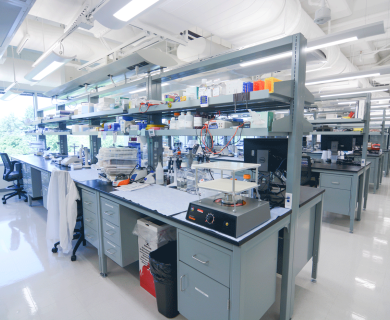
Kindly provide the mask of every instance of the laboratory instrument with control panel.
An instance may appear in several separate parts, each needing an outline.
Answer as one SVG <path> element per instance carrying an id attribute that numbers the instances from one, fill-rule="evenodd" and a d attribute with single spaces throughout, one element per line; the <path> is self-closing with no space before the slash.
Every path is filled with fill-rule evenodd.
<path id="1" fill-rule="evenodd" d="M 220 192 L 213 196 L 190 202 L 186 217 L 187 220 L 197 224 L 233 237 L 238 238 L 252 229 L 262 224 L 271 218 L 269 202 L 263 201 L 259 199 L 250 198 L 248 191 L 255 188 L 257 194 L 258 182 L 258 170 L 261 164 L 255 164 L 232 162 L 214 162 L 194 165 L 197 175 L 198 169 L 221 170 L 221 179 L 218 179 L 197 184 L 197 189 L 201 188 Z M 256 172 L 256 182 L 239 181 L 234 178 L 237 171 L 249 170 L 254 168 Z M 223 179 L 224 172 L 232 175 L 232 179 Z"/>

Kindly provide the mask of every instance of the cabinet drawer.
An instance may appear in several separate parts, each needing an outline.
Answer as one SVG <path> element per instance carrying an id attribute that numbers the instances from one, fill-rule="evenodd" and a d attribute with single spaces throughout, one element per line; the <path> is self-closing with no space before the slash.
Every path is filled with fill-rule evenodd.
<path id="1" fill-rule="evenodd" d="M 189 319 L 216 320 L 225 320 L 229 319 L 229 289 L 217 282 L 213 280 L 187 265 L 182 262 L 179 262 L 178 271 L 178 308 L 180 313 L 185 317 Z"/>
<path id="2" fill-rule="evenodd" d="M 97 205 L 96 194 L 83 190 L 82 191 L 82 201 L 83 209 L 86 209 L 93 213 L 97 214 Z"/>
<path id="3" fill-rule="evenodd" d="M 337 213 L 345 215 L 349 215 L 350 209 L 350 202 L 351 192 L 347 190 L 343 190 L 331 188 L 325 188 L 324 200 L 323 205 L 323 210 L 335 213 Z"/>
<path id="4" fill-rule="evenodd" d="M 216 245 L 206 244 L 191 237 L 179 232 L 179 260 L 184 262 L 190 266 L 228 287 L 229 287 L 230 271 L 230 255 L 220 251 Z"/>
<path id="5" fill-rule="evenodd" d="M 121 244 L 120 228 L 112 223 L 104 219 L 103 220 L 102 226 L 103 228 L 103 235 L 106 239 L 111 241 L 115 244 L 120 246 Z"/>
<path id="6" fill-rule="evenodd" d="M 86 209 L 83 211 L 84 224 L 95 230 L 98 230 L 98 226 L 97 215 L 91 212 Z"/>
<path id="7" fill-rule="evenodd" d="M 115 244 L 111 241 L 105 238 L 103 239 L 104 247 L 104 254 L 115 262 L 121 266 L 122 266 L 122 260 L 121 247 Z"/>
<path id="8" fill-rule="evenodd" d="M 41 172 L 41 177 L 42 185 L 47 187 L 49 186 L 50 178 L 50 173 L 46 172 Z"/>
<path id="9" fill-rule="evenodd" d="M 97 231 L 96 231 L 91 228 L 87 226 L 85 226 L 84 229 L 85 239 L 92 244 L 95 248 L 99 248 L 99 244 Z"/>
<path id="10" fill-rule="evenodd" d="M 350 190 L 351 188 L 351 182 L 352 178 L 347 176 L 336 175 L 332 174 L 327 174 L 321 173 L 320 182 L 320 186 L 326 188 L 333 188 L 337 189 Z"/>
<path id="11" fill-rule="evenodd" d="M 115 225 L 119 226 L 120 217 L 119 214 L 119 204 L 113 202 L 104 198 L 101 198 L 100 201 L 102 218 L 105 219 L 110 222 L 115 224 Z"/>

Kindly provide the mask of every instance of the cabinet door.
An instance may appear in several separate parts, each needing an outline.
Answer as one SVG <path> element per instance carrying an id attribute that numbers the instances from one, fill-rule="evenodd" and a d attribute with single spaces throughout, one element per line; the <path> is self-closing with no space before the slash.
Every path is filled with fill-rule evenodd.
<path id="1" fill-rule="evenodd" d="M 323 206 L 323 210 L 335 213 L 346 215 L 350 215 L 350 207 L 351 191 L 345 190 L 336 189 L 328 188 L 324 188 L 325 190 Z"/>
<path id="2" fill-rule="evenodd" d="M 178 270 L 178 308 L 180 313 L 189 320 L 229 320 L 229 289 L 221 284 L 203 274 L 182 262 L 179 261 Z"/>

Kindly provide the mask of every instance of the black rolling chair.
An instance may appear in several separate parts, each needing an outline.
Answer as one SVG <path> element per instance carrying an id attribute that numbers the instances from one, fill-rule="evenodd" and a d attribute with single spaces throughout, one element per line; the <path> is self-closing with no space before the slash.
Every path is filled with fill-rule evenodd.
<path id="1" fill-rule="evenodd" d="M 4 169 L 3 180 L 10 182 L 16 181 L 16 185 L 10 186 L 6 188 L 10 190 L 15 190 L 11 193 L 7 194 L 2 197 L 3 204 L 6 204 L 6 201 L 12 197 L 18 196 L 20 200 L 22 196 L 25 202 L 29 201 L 28 200 L 27 195 L 25 191 L 23 191 L 22 178 L 23 180 L 22 169 L 22 164 L 17 161 L 10 161 L 7 153 L 0 153 L 1 158 L 4 165 Z"/>
<path id="2" fill-rule="evenodd" d="M 76 261 L 77 257 L 76 258 L 76 253 L 81 243 L 85 246 L 86 246 L 86 241 L 84 231 L 84 225 L 83 216 L 82 205 L 80 200 L 77 200 L 77 211 L 76 228 L 74 229 L 73 238 L 72 240 L 77 240 L 77 242 L 73 250 L 71 258 L 71 261 Z M 53 254 L 58 252 L 58 245 L 60 245 L 60 242 L 56 242 L 53 247 L 52 250 Z"/>

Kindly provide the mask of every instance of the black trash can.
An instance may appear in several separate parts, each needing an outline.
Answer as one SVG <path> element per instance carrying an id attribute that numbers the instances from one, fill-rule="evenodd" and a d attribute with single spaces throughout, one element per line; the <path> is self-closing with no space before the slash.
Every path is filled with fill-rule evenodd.
<path id="1" fill-rule="evenodd" d="M 154 279 L 158 311 L 167 318 L 174 318 L 179 314 L 178 310 L 177 289 L 177 242 L 173 241 L 165 245 L 150 253 L 149 257 L 150 265 L 150 271 Z"/>

